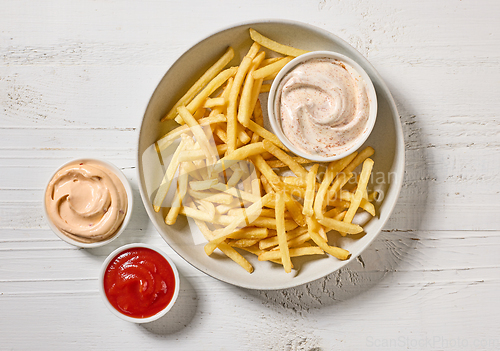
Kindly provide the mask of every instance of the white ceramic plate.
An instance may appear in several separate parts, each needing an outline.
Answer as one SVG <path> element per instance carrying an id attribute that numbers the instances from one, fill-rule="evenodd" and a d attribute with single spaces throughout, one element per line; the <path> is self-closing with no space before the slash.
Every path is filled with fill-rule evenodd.
<path id="1" fill-rule="evenodd" d="M 191 233 L 189 225 L 185 218 L 179 218 L 175 226 L 167 226 L 164 222 L 164 213 L 155 213 L 151 204 L 151 177 L 148 170 L 150 160 L 147 151 L 150 146 L 169 129 L 165 123 L 159 123 L 160 119 L 208 67 L 231 45 L 236 53 L 233 63 L 238 64 L 252 43 L 247 30 L 251 27 L 263 34 L 279 42 L 307 50 L 323 50 L 336 51 L 353 59 L 368 73 L 376 89 L 378 104 L 377 122 L 365 145 L 375 148 L 372 189 L 378 190 L 384 198 L 376 203 L 377 216 L 370 219 L 364 227 L 365 233 L 361 235 L 342 237 L 332 234 L 329 241 L 352 252 L 351 260 L 355 259 L 376 237 L 390 216 L 398 197 L 401 188 L 404 170 L 404 146 L 402 130 L 395 104 L 387 87 L 380 76 L 366 59 L 347 43 L 333 34 L 310 25 L 296 22 L 270 20 L 266 21 L 241 24 L 222 30 L 204 39 L 192 47 L 173 64 L 160 82 L 151 99 L 145 113 L 140 132 L 138 151 L 138 169 L 140 180 L 139 187 L 147 213 L 160 234 L 171 247 L 188 262 L 201 271 L 224 282 L 251 289 L 280 289 L 296 286 L 316 280 L 341 268 L 350 261 L 340 261 L 330 256 L 312 256 L 293 259 L 294 269 L 291 274 L 286 274 L 281 266 L 268 262 L 259 262 L 256 257 L 250 254 L 244 254 L 256 269 L 250 274 L 229 259 L 214 253 L 210 258 L 204 253 L 203 243 L 199 243 Z M 264 100 L 262 106 L 267 106 Z"/>

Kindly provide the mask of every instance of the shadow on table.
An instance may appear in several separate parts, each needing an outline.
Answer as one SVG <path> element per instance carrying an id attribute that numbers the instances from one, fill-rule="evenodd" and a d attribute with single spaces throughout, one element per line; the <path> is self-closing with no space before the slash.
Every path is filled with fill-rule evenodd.
<path id="1" fill-rule="evenodd" d="M 181 275 L 180 291 L 176 302 L 172 308 L 166 315 L 155 321 L 148 323 L 138 325 L 138 328 L 147 330 L 148 332 L 160 335 L 165 335 L 176 334 L 188 326 L 196 313 L 198 306 L 198 299 L 196 291 L 192 286 L 188 280 Z"/>
<path id="2" fill-rule="evenodd" d="M 396 270 L 400 263 L 407 259 L 409 251 L 415 249 L 421 234 L 418 230 L 423 217 L 423 213 L 427 203 L 428 181 L 432 172 L 429 168 L 428 144 L 424 139 L 418 119 L 415 114 L 408 112 L 412 109 L 402 96 L 398 96 L 397 89 L 392 89 L 398 108 L 403 129 L 405 144 L 405 156 L 406 160 L 405 175 L 401 192 L 398 201 L 391 218 L 374 242 L 359 256 L 341 269 L 316 281 L 294 288 L 272 291 L 244 290 L 250 295 L 262 300 L 264 304 L 300 313 L 334 304 L 340 301 L 348 300 L 370 289 Z"/>

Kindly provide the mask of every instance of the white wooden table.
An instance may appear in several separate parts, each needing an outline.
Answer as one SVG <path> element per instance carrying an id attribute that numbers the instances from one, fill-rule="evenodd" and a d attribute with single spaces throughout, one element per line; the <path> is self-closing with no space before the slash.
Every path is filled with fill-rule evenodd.
<path id="1" fill-rule="evenodd" d="M 3 1 L 0 17 L 0 349 L 51 350 L 91 349 L 246 350 L 458 350 L 500 350 L 500 115 L 500 2 L 495 0 L 387 1 L 228 1 Z M 169 66 L 192 44 L 224 26 L 264 18 L 285 18 L 310 23 L 340 36 L 366 56 L 385 79 L 398 105 L 406 141 L 406 174 L 401 196 L 389 223 L 368 250 L 344 269 L 312 283 L 284 291 L 250 291 L 222 283 L 197 271 L 175 254 L 160 237 L 148 219 L 138 193 L 135 162 L 138 127 L 150 96 Z M 131 225 L 117 241 L 100 249 L 79 250 L 63 242 L 52 233 L 42 215 L 42 198 L 47 177 L 64 161 L 78 157 L 99 157 L 118 165 L 133 184 L 135 205 Z M 173 257 L 182 275 L 180 298 L 171 313 L 157 322 L 140 326 L 121 321 L 107 310 L 98 294 L 97 273 L 105 257 L 118 246 L 136 241 L 158 245 Z"/>

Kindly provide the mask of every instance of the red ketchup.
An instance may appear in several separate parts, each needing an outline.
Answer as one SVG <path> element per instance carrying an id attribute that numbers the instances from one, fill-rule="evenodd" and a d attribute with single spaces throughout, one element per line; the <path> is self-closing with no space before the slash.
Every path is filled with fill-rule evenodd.
<path id="1" fill-rule="evenodd" d="M 172 268 L 168 262 L 160 253 L 145 247 L 136 247 L 124 251 L 111 260 L 104 275 L 104 290 L 108 300 L 117 310 L 127 316 L 135 318 L 145 318 L 153 316 L 165 308 L 171 302 L 175 289 L 175 277 Z"/>

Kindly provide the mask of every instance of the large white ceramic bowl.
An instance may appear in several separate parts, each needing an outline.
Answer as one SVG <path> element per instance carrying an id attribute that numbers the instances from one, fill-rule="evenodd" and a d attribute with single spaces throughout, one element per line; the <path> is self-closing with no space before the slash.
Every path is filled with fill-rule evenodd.
<path id="1" fill-rule="evenodd" d="M 394 101 L 387 87 L 381 77 L 368 61 L 352 47 L 340 38 L 326 31 L 307 24 L 289 21 L 268 20 L 259 22 L 245 23 L 221 30 L 207 37 L 191 47 L 172 65 L 160 82 L 149 102 L 141 125 L 138 149 L 139 188 L 147 213 L 160 234 L 171 247 L 188 262 L 201 271 L 224 282 L 251 289 L 282 289 L 307 283 L 320 278 L 341 268 L 367 248 L 381 230 L 391 214 L 396 203 L 402 183 L 404 168 L 404 145 L 402 129 Z M 251 254 L 245 255 L 255 269 L 253 273 L 249 274 L 237 264 L 220 255 L 207 256 L 203 249 L 204 244 L 191 235 L 191 230 L 186 219 L 181 217 L 174 226 L 167 226 L 164 222 L 165 211 L 155 212 L 151 204 L 155 183 L 161 181 L 161 172 L 152 170 L 151 145 L 169 129 L 168 123 L 160 123 L 160 119 L 209 66 L 218 59 L 230 44 L 235 49 L 236 55 L 231 64 L 238 64 L 248 49 L 252 42 L 248 33 L 250 27 L 277 41 L 310 51 L 324 50 L 337 52 L 349 57 L 358 63 L 370 77 L 376 90 L 378 106 L 377 121 L 370 136 L 363 145 L 371 146 L 376 150 L 373 159 L 376 184 L 370 184 L 371 188 L 380 192 L 382 200 L 375 203 L 377 215 L 364 225 L 365 233 L 361 235 L 343 237 L 333 234 L 329 241 L 352 252 L 351 260 L 341 261 L 329 256 L 319 257 L 311 256 L 292 260 L 295 268 L 290 274 L 286 274 L 281 266 L 268 262 L 260 262 Z M 267 106 L 264 96 L 261 104 Z"/>

